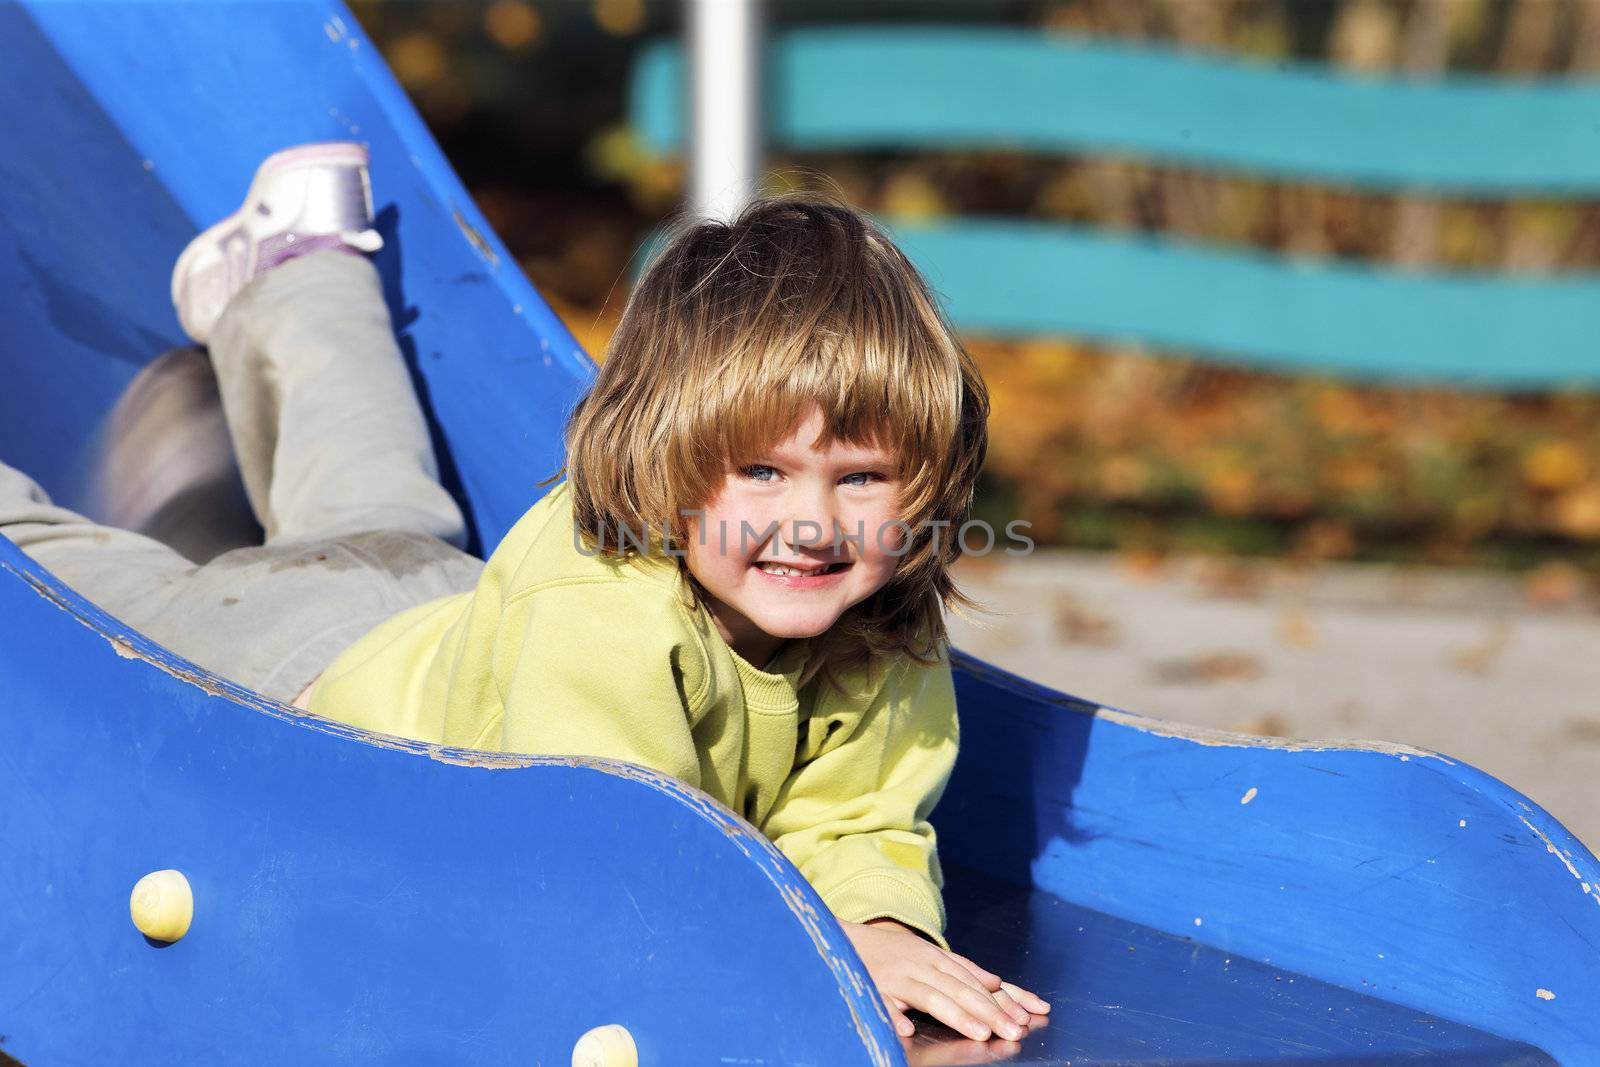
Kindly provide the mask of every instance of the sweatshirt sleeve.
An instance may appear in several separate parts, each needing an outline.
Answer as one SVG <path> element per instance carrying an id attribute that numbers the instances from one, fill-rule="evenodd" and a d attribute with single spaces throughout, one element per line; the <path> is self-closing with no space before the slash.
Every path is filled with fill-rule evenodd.
<path id="1" fill-rule="evenodd" d="M 947 949 L 936 836 L 929 817 L 948 780 L 959 747 L 956 707 L 948 655 L 943 652 L 934 666 L 903 658 L 887 669 L 882 687 L 864 704 L 841 699 L 822 701 L 807 728 L 825 736 L 817 754 L 797 765 L 785 783 L 763 830 L 800 870 L 839 919 L 856 922 L 889 917 L 919 931 Z"/>
<path id="2" fill-rule="evenodd" d="M 504 711 L 498 747 L 506 751 L 555 755 L 584 755 L 622 760 L 650 767 L 698 787 L 701 767 L 692 731 L 707 681 L 705 650 L 669 596 L 624 582 L 576 581 L 539 589 L 508 607 L 503 646 L 497 653 Z M 492 743 L 492 725 L 478 744 Z"/>

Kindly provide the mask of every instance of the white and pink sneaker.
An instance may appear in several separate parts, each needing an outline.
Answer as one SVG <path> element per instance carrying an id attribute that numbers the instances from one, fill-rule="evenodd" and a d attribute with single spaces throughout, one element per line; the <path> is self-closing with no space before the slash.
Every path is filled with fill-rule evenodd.
<path id="1" fill-rule="evenodd" d="M 330 247 L 368 255 L 382 247 L 382 239 L 372 227 L 373 214 L 366 146 L 351 142 L 325 142 L 296 146 L 272 154 L 259 166 L 242 207 L 195 237 L 179 257 L 172 276 L 171 293 L 182 327 L 198 343 L 205 344 L 213 327 L 230 300 L 252 279 L 289 258 Z"/>

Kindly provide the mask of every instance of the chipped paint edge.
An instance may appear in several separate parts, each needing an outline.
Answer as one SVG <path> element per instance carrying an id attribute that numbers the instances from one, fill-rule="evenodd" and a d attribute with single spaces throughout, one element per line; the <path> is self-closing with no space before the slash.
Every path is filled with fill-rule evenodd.
<path id="1" fill-rule="evenodd" d="M 810 897 L 820 898 L 802 876 L 798 885 L 785 869 L 789 861 L 757 828 L 702 790 L 641 765 L 596 757 L 517 754 L 454 748 L 367 731 L 266 698 L 187 661 L 149 641 L 42 575 L 0 558 L 0 570 L 19 578 L 43 599 L 104 639 L 118 658 L 141 662 L 201 691 L 209 697 L 221 698 L 292 725 L 337 738 L 423 757 L 438 763 L 476 769 L 501 770 L 553 765 L 592 771 L 640 784 L 674 800 L 719 831 L 766 876 L 830 970 L 854 1028 L 874 1067 L 894 1067 L 898 1059 L 861 1011 L 861 997 L 874 1007 L 883 1028 L 890 1024 L 880 1000 L 865 988 L 860 971 L 828 935 L 827 925 Z M 6 548 L 22 551 L 0 537 Z"/>
<path id="2" fill-rule="evenodd" d="M 978 659 L 967 652 L 954 651 L 951 658 L 954 667 L 986 682 L 1025 698 L 1134 729 L 1149 735 L 1185 740 L 1204 746 L 1267 749 L 1297 752 L 1358 751 L 1393 756 L 1405 762 L 1414 757 L 1453 766 L 1457 762 L 1433 751 L 1398 743 L 1373 740 L 1326 739 L 1297 739 L 1247 734 L 1156 718 L 1115 708 L 1054 691 Z"/>
<path id="3" fill-rule="evenodd" d="M 1585 878 L 1573 861 L 1569 853 L 1564 852 L 1557 847 L 1547 834 L 1542 831 L 1524 816 L 1518 813 L 1517 818 L 1543 843 L 1548 853 L 1555 855 L 1573 879 L 1579 882 L 1582 893 L 1600 906 L 1600 885 Z"/>
<path id="4" fill-rule="evenodd" d="M 478 229 L 466 216 L 459 206 L 453 206 L 451 213 L 453 221 L 476 253 L 493 269 L 498 269 L 501 261 L 499 255 Z"/>
<path id="5" fill-rule="evenodd" d="M 1160 719 L 1105 706 L 1096 706 L 1092 713 L 1097 718 L 1129 727 L 1154 736 L 1184 739 L 1207 747 L 1231 747 L 1273 749 L 1296 752 L 1345 751 L 1360 751 L 1399 757 L 1403 762 L 1413 757 L 1431 759 L 1447 764 L 1456 762 L 1435 752 L 1399 743 L 1369 740 L 1317 739 L 1296 739 L 1247 734 Z"/>

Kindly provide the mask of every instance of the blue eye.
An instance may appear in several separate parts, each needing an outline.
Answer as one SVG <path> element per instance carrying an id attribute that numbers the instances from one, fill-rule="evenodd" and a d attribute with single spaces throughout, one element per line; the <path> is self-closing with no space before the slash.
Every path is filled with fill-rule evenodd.
<path id="1" fill-rule="evenodd" d="M 846 475 L 841 481 L 845 484 L 853 486 L 864 486 L 881 476 L 875 472 L 856 472 Z"/>
<path id="2" fill-rule="evenodd" d="M 766 482 L 773 480 L 777 474 L 775 468 L 766 465 L 752 464 L 739 468 L 738 473 L 755 481 Z"/>

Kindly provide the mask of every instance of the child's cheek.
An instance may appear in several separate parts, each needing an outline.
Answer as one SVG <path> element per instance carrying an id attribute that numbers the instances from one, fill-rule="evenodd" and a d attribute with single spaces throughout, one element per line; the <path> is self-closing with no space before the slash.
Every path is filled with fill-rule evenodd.
<path id="1" fill-rule="evenodd" d="M 864 534 L 861 555 L 864 562 L 893 567 L 903 553 L 907 531 L 904 525 L 899 522 L 896 509 L 884 503 L 865 507 L 849 521 L 850 531 L 863 530 Z"/>

